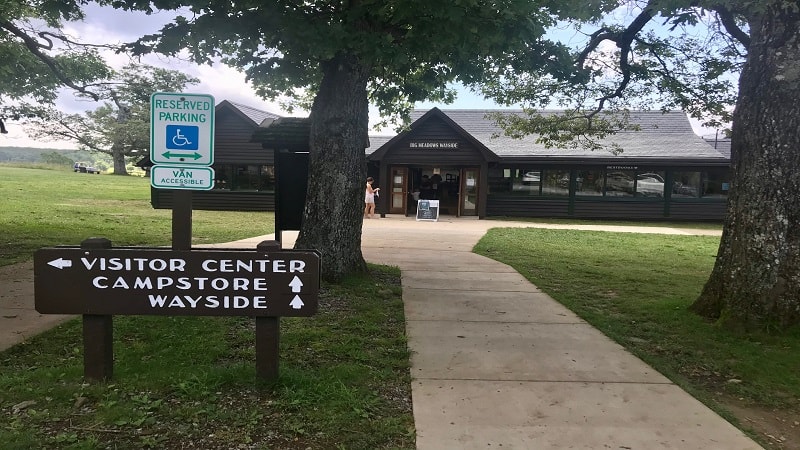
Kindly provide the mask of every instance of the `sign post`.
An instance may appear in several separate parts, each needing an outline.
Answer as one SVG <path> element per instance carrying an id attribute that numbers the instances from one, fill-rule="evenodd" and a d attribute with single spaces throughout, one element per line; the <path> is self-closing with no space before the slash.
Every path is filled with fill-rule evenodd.
<path id="1" fill-rule="evenodd" d="M 214 161 L 215 104 L 213 96 L 206 94 L 164 93 L 152 93 L 151 98 L 151 121 L 150 158 L 154 165 L 151 170 L 151 187 L 158 189 L 174 189 L 174 206 L 172 212 L 173 250 L 187 250 L 191 248 L 192 206 L 192 190 L 213 190 L 214 170 L 210 167 Z"/>
<path id="2" fill-rule="evenodd" d="M 107 381 L 111 379 L 113 374 L 113 315 L 82 314 L 83 330 L 84 358 L 84 374 L 86 379 L 98 381 Z M 81 242 L 81 249 L 88 251 L 111 248 L 111 241 L 104 238 L 89 238 Z"/>
<path id="3" fill-rule="evenodd" d="M 256 319 L 256 374 L 259 379 L 272 380 L 278 377 L 279 337 L 279 317 L 284 316 L 306 317 L 316 314 L 320 281 L 320 255 L 315 251 L 282 250 L 278 241 L 264 241 L 254 250 L 192 249 L 192 191 L 213 189 L 214 98 L 205 94 L 154 93 L 151 97 L 151 161 L 155 164 L 151 171 L 151 187 L 175 190 L 172 218 L 172 248 L 113 248 L 109 239 L 93 238 L 85 240 L 80 247 L 42 248 L 34 254 L 35 308 L 41 314 L 79 314 L 83 315 L 84 347 L 84 376 L 92 380 L 109 380 L 113 372 L 113 315 L 250 316 Z"/>
<path id="4" fill-rule="evenodd" d="M 81 247 L 60 247 L 39 249 L 34 255 L 35 310 L 43 314 L 81 314 L 84 318 L 84 374 L 88 380 L 109 380 L 113 370 L 113 351 L 111 345 L 113 315 L 213 316 L 247 316 L 256 318 L 256 374 L 262 380 L 272 380 L 278 376 L 279 320 L 280 316 L 307 317 L 317 313 L 320 282 L 320 256 L 316 251 L 282 250 L 276 241 L 264 241 L 253 250 L 204 249 L 178 250 L 163 248 L 112 248 L 108 239 L 94 238 L 83 242 Z"/>

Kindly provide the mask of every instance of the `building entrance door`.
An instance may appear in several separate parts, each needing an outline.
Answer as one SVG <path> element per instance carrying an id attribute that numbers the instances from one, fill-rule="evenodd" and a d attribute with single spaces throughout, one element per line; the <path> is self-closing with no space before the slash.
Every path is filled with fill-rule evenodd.
<path id="1" fill-rule="evenodd" d="M 477 215 L 477 208 L 479 188 L 479 169 L 473 168 L 461 169 L 461 178 L 459 209 L 458 216 L 473 216 Z"/>
<path id="2" fill-rule="evenodd" d="M 389 204 L 389 214 L 407 214 L 408 180 L 408 167 L 392 167 L 391 170 L 390 193 Z"/>

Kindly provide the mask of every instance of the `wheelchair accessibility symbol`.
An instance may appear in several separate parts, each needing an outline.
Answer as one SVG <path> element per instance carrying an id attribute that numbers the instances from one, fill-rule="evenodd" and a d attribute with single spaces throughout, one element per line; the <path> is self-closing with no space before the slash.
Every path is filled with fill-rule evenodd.
<path id="1" fill-rule="evenodd" d="M 166 149 L 185 150 L 198 150 L 199 127 L 197 126 L 185 125 L 166 125 Z"/>

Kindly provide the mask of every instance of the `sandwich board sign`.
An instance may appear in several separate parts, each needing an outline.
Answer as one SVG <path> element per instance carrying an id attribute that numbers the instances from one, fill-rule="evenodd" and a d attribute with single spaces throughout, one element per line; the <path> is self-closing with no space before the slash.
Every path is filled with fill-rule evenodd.
<path id="1" fill-rule="evenodd" d="M 214 138 L 215 104 L 213 96 L 205 94 L 169 93 L 154 93 L 151 97 L 151 127 L 150 158 L 154 165 L 162 164 L 188 166 L 211 166 L 214 161 Z"/>
<path id="2" fill-rule="evenodd" d="M 419 200 L 417 204 L 416 221 L 438 221 L 439 217 L 439 200 Z"/>

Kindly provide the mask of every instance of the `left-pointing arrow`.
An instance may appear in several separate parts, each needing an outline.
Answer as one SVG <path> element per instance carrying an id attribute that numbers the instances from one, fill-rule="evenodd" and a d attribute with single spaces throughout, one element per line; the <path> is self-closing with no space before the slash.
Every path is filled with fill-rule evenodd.
<path id="1" fill-rule="evenodd" d="M 72 261 L 66 259 L 60 258 L 56 259 L 48 262 L 47 264 L 57 268 L 60 269 L 66 268 L 68 267 L 72 267 Z"/>

